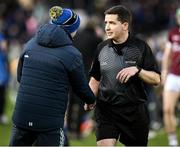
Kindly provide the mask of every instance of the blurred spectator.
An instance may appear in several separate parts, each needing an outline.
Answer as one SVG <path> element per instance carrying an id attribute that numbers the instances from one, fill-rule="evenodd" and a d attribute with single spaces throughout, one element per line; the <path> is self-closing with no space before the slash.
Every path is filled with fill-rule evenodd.
<path id="1" fill-rule="evenodd" d="M 8 86 L 9 72 L 8 64 L 7 51 L 7 42 L 2 33 L 0 33 L 0 123 L 5 124 L 9 123 L 8 122 L 7 116 L 6 116 L 4 111 L 5 111 L 6 94 L 7 86 Z"/>
<path id="2" fill-rule="evenodd" d="M 90 18 L 89 18 L 87 23 L 84 29 L 75 36 L 74 43 L 74 44 L 81 52 L 82 53 L 85 66 L 85 70 L 88 77 L 88 72 L 90 68 L 93 58 L 95 52 L 98 44 L 102 41 L 102 38 L 99 36 L 97 34 L 98 25 L 97 23 L 98 21 L 96 17 L 92 17 Z"/>
<path id="3" fill-rule="evenodd" d="M 97 35 L 96 29 L 98 28 L 98 24 L 97 23 L 98 21 L 96 17 L 91 17 L 93 18 L 89 18 L 87 23 L 84 29 L 83 29 L 76 35 L 74 39 L 74 43 L 75 47 L 79 49 L 81 52 L 83 56 L 84 66 L 87 77 L 88 79 L 88 72 L 90 68 L 93 57 L 96 50 L 97 45 L 102 41 L 102 38 Z M 81 123 L 86 123 L 87 120 L 82 118 L 89 118 L 84 116 L 88 114 L 83 110 L 83 103 L 78 99 L 73 97 L 77 97 L 72 93 L 70 95 L 69 109 L 68 112 L 68 128 L 71 133 L 73 133 L 76 138 L 81 138 L 82 136 L 82 131 L 86 131 L 79 128 L 83 124 Z"/>
<path id="4" fill-rule="evenodd" d="M 164 123 L 166 132 L 168 136 L 169 145 L 172 146 L 178 146 L 178 142 L 176 132 L 176 122 L 175 111 L 176 105 L 180 96 L 180 7 L 179 7 L 176 12 L 176 18 L 178 26 L 177 26 L 173 28 L 169 31 L 168 40 L 164 53 L 162 65 L 162 83 L 164 84 L 163 99 L 163 105 Z"/>

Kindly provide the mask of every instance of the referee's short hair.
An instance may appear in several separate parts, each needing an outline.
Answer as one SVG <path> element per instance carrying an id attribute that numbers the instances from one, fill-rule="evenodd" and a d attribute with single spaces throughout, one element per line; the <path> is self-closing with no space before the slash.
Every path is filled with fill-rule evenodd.
<path id="1" fill-rule="evenodd" d="M 108 9 L 104 12 L 105 16 L 107 14 L 117 14 L 118 16 L 118 20 L 122 22 L 122 23 L 127 22 L 129 25 L 130 27 L 132 19 L 132 14 L 131 13 L 125 6 L 121 5 L 116 5 L 118 6 L 114 6 Z"/>

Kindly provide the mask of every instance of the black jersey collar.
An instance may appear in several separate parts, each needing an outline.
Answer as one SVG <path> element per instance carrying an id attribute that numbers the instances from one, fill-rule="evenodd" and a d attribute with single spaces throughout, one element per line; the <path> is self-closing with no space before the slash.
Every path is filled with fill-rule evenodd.
<path id="1" fill-rule="evenodd" d="M 119 46 L 123 46 L 128 43 L 131 37 L 130 32 L 127 39 L 127 40 L 121 44 L 117 44 Z M 116 44 L 114 44 L 112 39 L 108 39 L 109 48 L 110 47 L 114 47 Z"/>

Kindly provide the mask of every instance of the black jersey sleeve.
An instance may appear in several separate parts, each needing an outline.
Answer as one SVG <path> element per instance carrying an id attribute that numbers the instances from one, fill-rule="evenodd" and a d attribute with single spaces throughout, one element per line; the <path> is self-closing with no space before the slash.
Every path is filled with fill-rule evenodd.
<path id="1" fill-rule="evenodd" d="M 90 77 L 94 77 L 97 81 L 100 81 L 101 74 L 100 71 L 100 63 L 98 59 L 98 55 L 99 55 L 97 51 L 96 53 L 92 63 L 89 73 Z"/>
<path id="2" fill-rule="evenodd" d="M 149 71 L 155 71 L 155 72 L 160 74 L 160 71 L 156 60 L 154 55 L 153 54 L 151 49 L 147 43 L 146 42 L 144 47 L 143 62 L 142 63 L 143 67 L 142 68 Z"/>
<path id="3" fill-rule="evenodd" d="M 93 60 L 89 73 L 90 77 L 94 77 L 97 81 L 100 81 L 101 75 L 100 66 L 99 57 L 98 59 L 99 55 L 99 54 L 101 50 L 103 47 L 104 46 L 109 42 L 108 40 L 103 42 L 102 42 L 98 45 L 96 50 L 94 59 Z"/>

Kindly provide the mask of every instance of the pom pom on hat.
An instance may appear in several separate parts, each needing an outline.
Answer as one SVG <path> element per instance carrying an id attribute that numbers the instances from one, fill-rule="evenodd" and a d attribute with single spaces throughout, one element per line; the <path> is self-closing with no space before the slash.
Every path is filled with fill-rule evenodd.
<path id="1" fill-rule="evenodd" d="M 51 19 L 51 23 L 56 24 L 61 26 L 65 29 L 70 33 L 74 32 L 79 28 L 80 24 L 80 20 L 79 16 L 70 9 L 59 7 L 61 6 L 53 6 L 49 11 L 49 15 Z"/>

